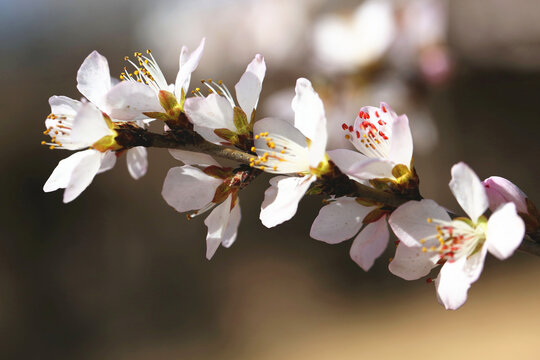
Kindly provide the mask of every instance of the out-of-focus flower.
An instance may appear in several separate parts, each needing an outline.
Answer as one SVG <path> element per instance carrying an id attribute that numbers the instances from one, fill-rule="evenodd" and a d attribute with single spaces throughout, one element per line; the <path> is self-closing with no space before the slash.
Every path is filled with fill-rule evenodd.
<path id="1" fill-rule="evenodd" d="M 389 266 L 390 272 L 407 280 L 413 280 L 425 276 L 438 264 L 443 264 L 439 275 L 435 281 L 438 299 L 447 309 L 457 309 L 465 303 L 469 286 L 479 278 L 488 251 L 501 260 L 510 257 L 520 244 L 525 232 L 525 225 L 516 212 L 516 204 L 507 203 L 499 207 L 488 219 L 482 215 L 488 208 L 488 197 L 483 185 L 474 172 L 465 163 L 458 163 L 452 167 L 452 179 L 449 185 L 452 192 L 469 218 L 457 218 L 452 220 L 444 209 L 431 200 L 411 201 L 401 206 L 391 214 L 389 222 L 393 230 L 400 240 L 395 257 Z"/>
<path id="2" fill-rule="evenodd" d="M 181 111 L 188 90 L 192 72 L 197 68 L 204 49 L 205 39 L 203 38 L 197 48 L 192 53 L 188 53 L 188 48 L 183 46 L 180 53 L 179 62 L 179 68 L 174 85 L 168 83 L 155 59 L 148 49 L 146 55 L 139 52 L 134 53 L 136 64 L 126 56 L 125 59 L 134 67 L 131 71 L 126 67 L 120 77 L 123 81 L 112 88 L 107 94 L 106 100 L 112 117 L 121 120 L 134 120 L 146 118 L 150 115 L 156 115 L 164 110 L 168 112 L 175 110 Z M 146 115 L 142 113 L 151 113 Z"/>
<path id="3" fill-rule="evenodd" d="M 367 0 L 357 7 L 353 14 L 348 16 L 341 16 L 333 14 L 322 17 L 314 26 L 314 48 L 316 59 L 321 65 L 321 69 L 328 71 L 350 72 L 378 61 L 391 45 L 395 35 L 395 30 L 392 2 L 382 0 Z"/>
<path id="4" fill-rule="evenodd" d="M 255 137 L 254 141 L 255 145 L 253 149 L 259 157 L 253 160 L 252 165 L 272 173 L 289 174 L 297 174 L 302 176 L 277 176 L 270 180 L 270 187 L 265 192 L 265 198 L 261 207 L 260 219 L 265 226 L 272 227 L 292 218 L 296 212 L 298 203 L 310 186 L 325 169 L 327 165 L 325 149 L 327 140 L 326 125 L 326 119 L 322 102 L 310 83 L 308 79 L 300 78 L 296 84 L 296 94 L 292 102 L 292 107 L 295 113 L 294 125 L 282 120 L 269 118 L 263 119 L 255 123 L 254 128 Z"/>
<path id="5" fill-rule="evenodd" d="M 342 197 L 331 201 L 328 205 L 322 207 L 311 228 L 310 235 L 312 238 L 323 241 L 330 244 L 336 244 L 351 238 L 356 235 L 350 250 L 350 256 L 360 267 L 366 271 L 370 269 L 374 262 L 384 251 L 387 245 L 389 237 L 389 233 L 386 221 L 388 216 L 382 212 L 380 218 L 376 219 L 365 225 L 364 222 L 367 216 L 378 208 L 374 206 L 365 206 L 358 203 L 355 198 L 347 197 Z M 360 231 L 364 224 L 364 228 Z"/>
<path id="6" fill-rule="evenodd" d="M 380 178 L 396 179 L 403 175 L 401 170 L 397 171 L 396 167 L 401 164 L 410 172 L 413 150 L 413 144 L 407 115 L 398 115 L 386 104 L 382 102 L 380 108 L 368 106 L 361 109 L 352 126 L 344 122 L 341 127 L 346 133 L 345 137 L 353 144 L 358 151 L 343 149 L 337 149 L 328 152 L 329 156 L 344 173 L 356 179 L 365 180 Z"/>
<path id="7" fill-rule="evenodd" d="M 197 96 L 186 99 L 184 110 L 189 119 L 194 125 L 194 130 L 210 142 L 219 143 L 225 141 L 235 144 L 238 140 L 238 136 L 248 136 L 250 133 L 266 70 L 266 65 L 262 55 L 257 54 L 248 66 L 235 87 L 239 107 L 237 106 L 231 93 L 225 85 L 220 82 L 213 82 L 211 79 L 202 83 L 210 89 L 210 94 L 204 97 L 198 88 L 193 93 Z"/>
<path id="8" fill-rule="evenodd" d="M 168 173 L 163 184 L 162 195 L 166 202 L 178 211 L 183 212 L 196 210 L 188 218 L 198 215 L 213 209 L 209 216 L 204 220 L 208 230 L 206 240 L 207 246 L 206 257 L 210 260 L 221 243 L 224 247 L 230 247 L 236 239 L 241 216 L 240 206 L 238 196 L 239 186 L 242 182 L 242 172 L 234 174 L 231 168 L 225 168 L 208 156 L 204 158 L 198 157 L 192 157 L 193 153 L 175 150 L 170 152 L 176 158 L 188 165 L 171 168 Z M 194 161 L 201 161 L 205 164 L 192 164 Z M 205 166 L 202 170 L 192 165 Z"/>

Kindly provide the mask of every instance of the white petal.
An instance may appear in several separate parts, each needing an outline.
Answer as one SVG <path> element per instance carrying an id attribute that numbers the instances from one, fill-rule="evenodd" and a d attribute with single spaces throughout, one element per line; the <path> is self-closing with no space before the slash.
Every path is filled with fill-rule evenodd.
<path id="1" fill-rule="evenodd" d="M 370 158 L 362 162 L 357 163 L 348 170 L 347 174 L 355 178 L 362 179 L 389 178 L 394 178 L 392 171 L 394 164 L 392 161 L 384 159 Z"/>
<path id="2" fill-rule="evenodd" d="M 188 54 L 188 48 L 184 46 L 182 47 L 180 56 L 179 61 L 179 70 L 176 77 L 174 93 L 176 97 L 180 101 L 182 89 L 187 97 L 191 77 L 191 73 L 196 69 L 201 59 L 204 48 L 205 42 L 205 38 L 203 38 L 200 43 L 196 50 L 195 50 L 190 54 Z"/>
<path id="3" fill-rule="evenodd" d="M 145 147 L 139 146 L 141 147 L 136 147 L 132 148 L 127 151 L 127 164 L 128 170 L 131 176 L 136 180 L 140 178 L 146 174 L 148 165 L 147 152 Z"/>
<path id="4" fill-rule="evenodd" d="M 402 205 L 395 210 L 390 217 L 389 222 L 392 229 L 401 242 L 410 247 L 421 247 L 420 240 L 433 235 L 437 233 L 436 228 L 436 224 L 427 222 L 428 218 L 436 219 L 444 221 L 451 221 L 450 217 L 446 211 L 434 201 L 429 199 L 424 199 L 420 201 L 410 201 Z M 434 245 L 427 241 L 424 245 L 427 247 Z M 436 239 L 434 241 L 438 243 Z"/>
<path id="5" fill-rule="evenodd" d="M 487 224 L 486 239 L 488 250 L 491 254 L 502 260 L 509 258 L 519 246 L 525 234 L 525 225 L 522 219 L 516 212 L 516 207 L 514 203 L 507 203 L 496 210 L 490 217 Z"/>
<path id="6" fill-rule="evenodd" d="M 213 128 L 202 127 L 197 125 L 193 125 L 193 130 L 205 139 L 205 140 L 218 145 L 225 143 L 226 143 L 226 140 L 222 138 L 217 136 Z"/>
<path id="7" fill-rule="evenodd" d="M 268 132 L 268 136 L 254 139 L 254 144 L 258 155 L 263 157 L 264 153 L 274 154 L 277 156 L 269 156 L 268 161 L 264 165 L 270 169 L 277 167 L 276 173 L 298 173 L 309 172 L 308 149 L 306 138 L 301 132 L 288 122 L 279 119 L 271 118 L 264 118 L 254 123 L 254 134 L 258 134 Z M 267 139 L 272 139 L 275 145 L 274 150 L 268 146 Z M 281 151 L 285 152 L 282 155 Z"/>
<path id="8" fill-rule="evenodd" d="M 517 211 L 527 213 L 528 211 L 526 202 L 527 196 L 523 191 L 510 181 L 504 178 L 496 176 L 493 176 L 486 179 L 482 182 L 485 188 L 489 201 L 489 206 L 492 211 L 494 211 L 501 205 L 508 202 L 512 202 L 516 205 Z"/>
<path id="9" fill-rule="evenodd" d="M 88 100 L 96 105 L 103 111 L 107 111 L 105 100 L 105 96 L 111 87 L 111 79 L 107 59 L 96 51 L 93 51 L 84 61 L 77 73 L 77 88 Z"/>
<path id="10" fill-rule="evenodd" d="M 51 109 L 51 113 L 56 114 L 75 116 L 81 105 L 81 102 L 70 98 L 65 96 L 52 96 L 49 98 L 49 102 Z"/>
<path id="11" fill-rule="evenodd" d="M 101 164 L 102 154 L 95 150 L 90 149 L 83 151 L 77 152 L 65 159 L 61 160 L 43 187 L 44 192 L 49 192 L 54 191 L 60 188 L 65 188 L 63 199 L 64 203 L 72 201 L 86 189 L 97 173 Z"/>
<path id="12" fill-rule="evenodd" d="M 375 222 L 368 224 L 355 239 L 350 250 L 350 256 L 364 271 L 368 271 L 372 266 L 374 262 L 385 250 L 389 239 L 389 234 L 386 216 L 384 216 Z"/>
<path id="13" fill-rule="evenodd" d="M 389 263 L 389 269 L 391 273 L 406 280 L 415 280 L 425 276 L 435 267 L 440 257 L 436 253 L 428 252 L 422 252 L 420 247 L 409 247 L 401 241 L 397 247 L 393 260 Z"/>
<path id="14" fill-rule="evenodd" d="M 236 129 L 233 120 L 233 110 L 230 103 L 225 97 L 212 93 L 205 98 L 199 97 L 193 97 L 186 99 L 184 106 L 185 112 L 191 122 L 196 125 L 207 128 L 214 129 L 226 128 L 236 132 Z"/>
<path id="15" fill-rule="evenodd" d="M 185 164 L 184 166 L 171 168 L 168 173 L 163 184 L 162 195 L 166 202 L 178 211 L 181 212 L 200 209 L 212 201 L 216 189 L 223 181 L 207 175 L 199 169 Z"/>
<path id="16" fill-rule="evenodd" d="M 105 136 L 115 134 L 107 125 L 101 111 L 91 103 L 85 103 L 80 108 L 74 119 L 71 134 L 71 138 L 73 142 L 90 146 Z"/>
<path id="17" fill-rule="evenodd" d="M 265 226 L 270 228 L 280 224 L 292 218 L 295 214 L 300 200 L 308 189 L 311 183 L 316 180 L 316 176 L 293 177 L 281 176 L 277 176 L 269 180 L 271 185 L 265 192 L 265 197 L 261 207 L 260 219 Z"/>
<path id="18" fill-rule="evenodd" d="M 367 214 L 375 208 L 367 207 L 361 205 L 356 202 L 355 198 L 347 197 L 342 197 L 321 208 L 318 215 L 312 225 L 310 232 L 312 238 L 326 242 L 330 244 L 335 244 L 351 238 L 356 235 L 362 226 L 362 221 Z"/>
<path id="19" fill-rule="evenodd" d="M 266 65 L 263 56 L 259 54 L 257 54 L 250 64 L 247 66 L 246 70 L 239 81 L 235 86 L 236 96 L 238 103 L 247 116 L 248 120 L 251 118 L 251 113 L 257 106 L 266 70 Z"/>
<path id="20" fill-rule="evenodd" d="M 452 178 L 449 184 L 451 190 L 460 205 L 474 223 L 476 222 L 481 215 L 487 210 L 489 203 L 484 187 L 478 177 L 470 167 L 461 161 L 460 163 L 454 165 L 451 170 Z"/>
<path id="21" fill-rule="evenodd" d="M 234 242 L 236 240 L 238 227 L 240 223 L 241 219 L 241 212 L 239 198 L 234 207 L 230 212 L 230 214 L 227 225 L 222 238 L 222 246 L 229 248 Z"/>
<path id="22" fill-rule="evenodd" d="M 312 141 L 309 160 L 312 167 L 316 167 L 324 158 L 327 140 L 327 122 L 322 101 L 312 87 L 310 81 L 304 78 L 298 78 L 295 89 L 296 95 L 292 101 L 292 107 L 295 113 L 294 125 L 298 129 L 308 138 Z"/>
<path id="23" fill-rule="evenodd" d="M 222 242 L 229 221 L 231 210 L 231 203 L 232 197 L 230 194 L 221 204 L 214 208 L 210 214 L 205 220 L 204 222 L 208 229 L 206 240 L 207 247 L 206 256 L 207 259 L 211 259 L 219 246 Z M 237 235 L 233 232 L 234 237 Z"/>
<path id="24" fill-rule="evenodd" d="M 364 162 L 370 159 L 366 156 L 362 154 L 357 151 L 346 149 L 338 149 L 334 150 L 326 151 L 330 158 L 338 167 L 342 172 L 346 174 L 350 174 L 350 169 L 358 163 Z"/>
<path id="25" fill-rule="evenodd" d="M 146 118 L 142 113 L 145 112 L 164 112 L 160 104 L 155 91 L 147 85 L 134 81 L 123 81 L 111 88 L 106 97 L 107 107 L 110 111 L 109 115 L 113 118 L 120 120 L 138 120 Z"/>
<path id="26" fill-rule="evenodd" d="M 100 174 L 107 171 L 112 169 L 115 166 L 117 158 L 116 153 L 111 151 L 108 151 L 104 153 L 101 164 L 99 169 L 98 174 Z"/>
<path id="27" fill-rule="evenodd" d="M 413 154 L 413 142 L 408 119 L 406 115 L 402 115 L 396 118 L 395 118 L 392 124 L 392 130 L 390 148 L 388 158 L 396 164 L 402 164 L 408 167 L 410 167 Z"/>
<path id="28" fill-rule="evenodd" d="M 462 306 L 465 302 L 467 298 L 467 292 L 471 284 L 477 280 L 483 268 L 487 248 L 485 245 L 481 250 L 469 258 L 463 257 L 454 262 L 446 262 L 441 269 L 440 273 L 435 282 L 437 290 L 437 296 L 440 303 L 444 305 L 446 309 L 455 310 Z"/>
<path id="29" fill-rule="evenodd" d="M 175 149 L 169 149 L 169 153 L 176 159 L 183 162 L 186 166 L 187 165 L 212 166 L 210 165 L 220 166 L 220 164 L 208 154 L 194 152 L 190 151 Z"/>

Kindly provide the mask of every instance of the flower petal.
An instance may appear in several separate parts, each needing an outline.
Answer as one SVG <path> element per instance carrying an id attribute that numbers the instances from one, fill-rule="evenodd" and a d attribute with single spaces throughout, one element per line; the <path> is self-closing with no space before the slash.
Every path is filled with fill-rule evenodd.
<path id="1" fill-rule="evenodd" d="M 437 296 L 440 303 L 448 310 L 456 310 L 464 304 L 467 298 L 467 292 L 471 284 L 477 280 L 481 273 L 488 247 L 484 246 L 481 250 L 468 258 L 464 256 L 454 262 L 446 262 L 441 269 L 440 273 L 435 282 L 437 290 Z"/>
<path id="2" fill-rule="evenodd" d="M 369 224 L 358 234 L 353 243 L 350 250 L 350 256 L 364 271 L 368 271 L 372 266 L 375 260 L 383 253 L 387 246 L 389 238 L 389 234 L 386 216 L 384 216 L 375 222 Z"/>
<path id="3" fill-rule="evenodd" d="M 210 214 L 205 220 L 204 222 L 208 229 L 206 240 L 207 246 L 206 257 L 209 261 L 212 258 L 220 244 L 225 240 L 232 243 L 236 237 L 236 232 L 240 219 L 237 215 L 232 219 L 231 218 L 231 205 L 232 197 L 230 194 L 221 204 L 214 208 Z M 232 225 L 228 232 L 228 237 L 225 238 L 229 225 Z M 229 224 L 230 219 L 233 220 L 231 224 Z"/>
<path id="4" fill-rule="evenodd" d="M 371 207 L 366 207 L 361 205 L 356 202 L 355 198 L 349 197 L 342 197 L 321 208 L 318 215 L 313 222 L 310 232 L 310 236 L 315 239 L 326 242 L 330 244 L 335 244 L 351 238 L 356 235 L 362 226 L 362 221 L 367 214 L 374 209 Z"/>
<path id="5" fill-rule="evenodd" d="M 320 162 L 324 159 L 327 140 L 327 121 L 325 115 L 323 103 L 313 88 L 310 81 L 304 78 L 298 78 L 295 89 L 296 95 L 292 101 L 292 108 L 295 113 L 294 126 L 303 133 L 304 136 L 311 140 L 309 161 L 311 167 L 317 167 Z"/>
<path id="6" fill-rule="evenodd" d="M 393 260 L 389 263 L 389 271 L 393 274 L 406 280 L 415 280 L 428 275 L 435 266 L 439 259 L 439 255 L 431 252 L 422 252 L 421 247 L 410 247 L 401 241 L 397 247 Z"/>
<path id="7" fill-rule="evenodd" d="M 111 79 L 107 59 L 96 51 L 93 51 L 84 61 L 77 73 L 77 89 L 91 102 L 103 111 L 107 112 L 107 109 L 105 101 L 105 96 L 111 87 Z"/>
<path id="8" fill-rule="evenodd" d="M 238 227 L 241 220 L 241 212 L 239 200 L 237 198 L 237 202 L 234 207 L 230 212 L 230 216 L 225 230 L 222 239 L 222 244 L 225 248 L 229 248 L 234 242 L 236 240 Z"/>
<path id="9" fill-rule="evenodd" d="M 292 218 L 295 214 L 300 200 L 308 189 L 311 183 L 316 180 L 316 176 L 293 177 L 281 176 L 277 176 L 269 180 L 271 185 L 265 192 L 265 197 L 261 207 L 260 219 L 265 226 L 270 228 L 280 224 Z"/>
<path id="10" fill-rule="evenodd" d="M 191 77 L 191 73 L 196 69 L 199 63 L 203 53 L 205 42 L 205 38 L 203 38 L 200 43 L 198 47 L 190 54 L 188 54 L 188 48 L 185 46 L 182 47 L 179 60 L 179 70 L 176 77 L 174 93 L 178 100 L 181 100 L 181 95 L 182 89 L 185 96 L 187 96 Z"/>
<path id="11" fill-rule="evenodd" d="M 512 202 L 516 205 L 517 211 L 524 213 L 528 212 L 526 203 L 527 195 L 512 182 L 504 178 L 496 176 L 493 176 L 486 179 L 482 182 L 485 188 L 486 193 L 488 197 L 490 210 L 494 211 L 501 205 L 508 202 Z"/>
<path id="12" fill-rule="evenodd" d="M 266 70 L 266 65 L 263 56 L 259 54 L 257 54 L 249 65 L 237 84 L 235 86 L 237 102 L 247 116 L 248 120 L 251 118 L 251 113 L 257 106 Z"/>
<path id="13" fill-rule="evenodd" d="M 49 102 L 51 109 L 51 113 L 71 116 L 75 116 L 81 105 L 81 102 L 70 98 L 65 96 L 52 96 L 49 98 Z M 46 127 L 48 127 L 47 122 L 46 123 Z"/>
<path id="14" fill-rule="evenodd" d="M 263 157 L 265 153 L 272 154 L 276 153 L 276 156 L 269 156 L 268 161 L 263 164 L 269 169 L 276 167 L 276 173 L 298 173 L 309 172 L 308 151 L 308 145 L 305 137 L 301 132 L 288 122 L 279 119 L 271 118 L 265 118 L 255 122 L 253 131 L 256 136 L 254 140 L 254 145 L 258 156 Z M 268 139 L 271 139 L 275 147 L 270 149 Z M 257 135 L 268 132 L 268 136 L 261 136 Z"/>
<path id="15" fill-rule="evenodd" d="M 392 178 L 394 178 L 392 171 L 394 164 L 392 161 L 384 159 L 369 158 L 364 161 L 357 163 L 348 170 L 347 174 L 355 178 L 360 179 Z"/>
<path id="16" fill-rule="evenodd" d="M 236 128 L 233 121 L 233 110 L 230 103 L 225 97 L 213 93 L 205 97 L 193 97 L 186 99 L 184 106 L 185 112 L 191 122 L 195 125 L 211 129 L 215 129 L 226 128 L 232 131 L 236 132 Z"/>
<path id="17" fill-rule="evenodd" d="M 437 233 L 435 224 L 426 222 L 430 218 L 445 221 L 451 221 L 450 217 L 446 211 L 434 201 L 429 199 L 424 199 L 420 201 L 410 201 L 402 205 L 395 210 L 390 217 L 389 222 L 392 229 L 401 242 L 410 247 L 421 247 L 420 240 L 433 235 Z M 431 240 L 436 243 L 432 244 L 429 240 L 424 245 L 427 247 L 438 244 L 437 240 Z"/>
<path id="18" fill-rule="evenodd" d="M 127 160 L 126 158 L 128 170 L 131 176 L 136 180 L 140 178 L 146 174 L 148 166 L 147 151 L 145 147 L 140 146 L 132 148 L 127 151 Z"/>
<path id="19" fill-rule="evenodd" d="M 522 219 L 516 212 L 516 207 L 514 203 L 506 203 L 496 210 L 490 217 L 488 221 L 486 233 L 486 239 L 488 251 L 499 259 L 503 260 L 511 256 L 521 243 L 524 235 L 525 235 L 525 225 Z"/>
<path id="20" fill-rule="evenodd" d="M 102 138 L 109 135 L 113 135 L 114 133 L 108 126 L 100 110 L 96 106 L 91 103 L 85 103 L 80 108 L 73 121 L 71 133 L 71 138 L 73 142 L 86 146 L 90 146 Z"/>
<path id="21" fill-rule="evenodd" d="M 184 166 L 171 168 L 168 173 L 163 184 L 162 195 L 166 202 L 178 211 L 181 212 L 200 209 L 212 201 L 217 187 L 222 183 L 222 180 L 209 176 L 199 169 L 185 164 Z"/>
<path id="22" fill-rule="evenodd" d="M 454 165 L 451 170 L 452 176 L 449 186 L 457 201 L 473 222 L 477 222 L 478 218 L 488 209 L 488 199 L 484 187 L 478 177 L 470 167 L 461 161 L 460 163 Z"/>
<path id="23" fill-rule="evenodd" d="M 392 124 L 392 130 L 390 147 L 388 157 L 394 164 L 402 164 L 410 168 L 413 154 L 413 142 L 408 119 L 406 115 L 402 115 L 396 118 L 395 118 Z"/>
<path id="24" fill-rule="evenodd" d="M 100 174 L 107 171 L 112 169 L 115 166 L 117 158 L 116 153 L 111 151 L 108 151 L 104 153 L 101 164 L 99 169 L 98 174 Z"/>
<path id="25" fill-rule="evenodd" d="M 44 192 L 49 192 L 54 191 L 60 188 L 65 188 L 63 202 L 67 203 L 73 200 L 85 190 L 91 182 L 101 166 L 102 153 L 92 149 L 77 152 L 65 159 L 61 160 L 43 187 Z"/>
<path id="26" fill-rule="evenodd" d="M 346 174 L 350 174 L 350 169 L 358 163 L 364 162 L 370 159 L 370 158 L 356 151 L 345 149 L 328 150 L 327 153 L 331 160 L 337 165 L 340 170 Z"/>
<path id="27" fill-rule="evenodd" d="M 192 165 L 209 166 L 213 165 L 220 166 L 218 162 L 208 154 L 200 153 L 190 151 L 175 149 L 169 149 L 169 153 L 176 159 L 183 162 L 186 165 Z"/>
<path id="28" fill-rule="evenodd" d="M 161 106 L 155 91 L 146 85 L 135 81 L 123 81 L 116 85 L 107 93 L 106 98 L 107 107 L 110 112 L 109 114 L 112 118 L 120 120 L 139 120 L 147 117 L 142 112 L 164 112 Z"/>

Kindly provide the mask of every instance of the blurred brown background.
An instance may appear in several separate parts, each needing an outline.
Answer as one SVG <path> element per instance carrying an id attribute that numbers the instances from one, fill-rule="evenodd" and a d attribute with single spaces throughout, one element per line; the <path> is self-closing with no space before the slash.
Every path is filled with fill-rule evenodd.
<path id="1" fill-rule="evenodd" d="M 194 48 L 202 36 L 207 36 L 206 54 L 193 78 L 221 78 L 232 88 L 255 53 L 264 53 L 268 68 L 260 104 L 262 116 L 289 110 L 272 95 L 293 85 L 297 77 L 308 76 L 327 101 L 327 111 L 336 122 L 350 121 L 360 106 L 386 100 L 400 113 L 409 113 L 418 151 L 414 153 L 423 195 L 458 210 L 447 186 L 451 165 L 463 159 L 483 178 L 496 174 L 514 180 L 538 205 L 540 201 L 538 161 L 540 122 L 540 4 L 534 0 L 455 0 L 443 9 L 443 36 L 417 47 L 398 39 L 367 63 L 354 58 L 346 68 L 333 69 L 317 60 L 316 24 L 330 14 L 348 19 L 360 2 L 218 0 L 192 1 L 95 0 L 91 1 L 43 0 L 28 1 L 0 0 L 2 147 L 0 268 L 0 358 L 5 359 L 269 359 L 446 358 L 462 357 L 539 359 L 540 313 L 540 259 L 520 252 L 504 263 L 490 258 L 480 279 L 470 290 L 468 303 L 457 312 L 447 312 L 437 303 L 433 287 L 423 281 L 407 282 L 388 274 L 387 265 L 393 245 L 366 274 L 349 259 L 350 242 L 332 246 L 309 239 L 309 228 L 321 205 L 321 198 L 303 199 L 296 218 L 274 229 L 264 229 L 257 217 L 269 176 L 260 178 L 241 194 L 243 214 L 238 240 L 231 249 L 220 248 L 212 261 L 205 260 L 205 227 L 201 217 L 189 222 L 165 203 L 160 195 L 162 182 L 168 169 L 179 164 L 163 150 L 151 150 L 149 173 L 138 182 L 131 179 L 121 158 L 115 169 L 99 176 L 75 202 L 63 205 L 60 192 L 44 194 L 41 187 L 64 153 L 40 146 L 50 95 L 80 96 L 75 87 L 75 74 L 83 60 L 94 48 L 108 58 L 113 76 L 121 72 L 123 56 L 150 47 L 169 79 L 174 79 L 181 44 Z M 442 80 L 419 71 L 418 56 L 433 48 L 442 49 L 449 62 Z M 394 2 L 397 25 L 405 2 Z M 351 43 L 365 55 L 369 45 Z M 343 95 L 351 111 L 334 99 Z M 424 35 L 442 30 L 428 27 Z M 404 30 L 394 31 L 396 40 Z"/>

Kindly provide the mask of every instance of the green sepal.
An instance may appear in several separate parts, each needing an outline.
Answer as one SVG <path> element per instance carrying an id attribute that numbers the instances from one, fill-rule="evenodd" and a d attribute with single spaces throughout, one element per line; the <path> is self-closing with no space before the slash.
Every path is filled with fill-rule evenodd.
<path id="1" fill-rule="evenodd" d="M 373 210 L 365 216 L 362 222 L 364 223 L 362 224 L 369 224 L 374 222 L 378 220 L 383 216 L 389 213 L 388 212 L 387 210 L 382 210 L 379 208 Z"/>
<path id="2" fill-rule="evenodd" d="M 215 178 L 222 179 L 226 179 L 234 175 L 232 171 L 233 169 L 229 167 L 221 167 L 213 165 L 212 165 L 203 169 L 204 173 Z"/>
<path id="3" fill-rule="evenodd" d="M 163 121 L 176 120 L 171 118 L 168 114 L 160 112 L 143 112 L 144 115 L 150 118 L 151 118 L 158 120 Z"/>
<path id="4" fill-rule="evenodd" d="M 165 111 L 171 118 L 176 120 L 182 111 L 182 106 L 178 102 L 174 94 L 168 91 L 160 90 L 158 96 L 161 105 Z"/>
<path id="5" fill-rule="evenodd" d="M 229 142 L 234 145 L 239 143 L 239 137 L 237 134 L 230 130 L 226 128 L 222 128 L 220 129 L 215 129 L 214 132 L 217 136 Z"/>
<path id="6" fill-rule="evenodd" d="M 363 198 L 358 197 L 354 199 L 359 205 L 367 207 L 377 206 L 381 206 L 383 205 L 379 203 L 372 200 L 370 200 Z"/>
<path id="7" fill-rule="evenodd" d="M 388 178 L 379 178 L 377 179 L 370 179 L 369 182 L 375 189 L 380 190 L 389 190 L 391 189 L 391 185 L 393 182 L 393 180 Z"/>
<path id="8" fill-rule="evenodd" d="M 184 89 L 181 90 L 180 105 L 180 109 L 183 113 L 184 109 L 184 106 L 186 98 L 185 94 Z"/>
<path id="9" fill-rule="evenodd" d="M 240 107 L 236 106 L 235 105 L 234 110 L 233 121 L 239 135 L 249 135 L 250 129 L 249 131 L 249 126 L 246 114 L 244 112 Z"/>
<path id="10" fill-rule="evenodd" d="M 316 185 L 307 190 L 306 194 L 309 195 L 318 195 L 322 194 L 322 187 L 320 185 Z"/>
<path id="11" fill-rule="evenodd" d="M 411 175 L 411 171 L 410 170 L 407 166 L 402 164 L 397 164 L 399 165 L 394 166 L 392 170 L 392 175 L 396 178 L 398 183 L 402 183 L 407 182 Z"/>
<path id="12" fill-rule="evenodd" d="M 252 132 L 253 132 L 253 127 L 255 122 L 256 114 L 256 109 L 253 109 L 252 114 L 251 112 L 251 117 L 249 125 L 249 131 Z"/>
<path id="13" fill-rule="evenodd" d="M 218 204 L 226 200 L 226 199 L 229 195 L 231 193 L 232 189 L 228 184 L 222 183 L 217 188 L 215 192 L 214 197 L 211 201 L 217 204 Z"/>

